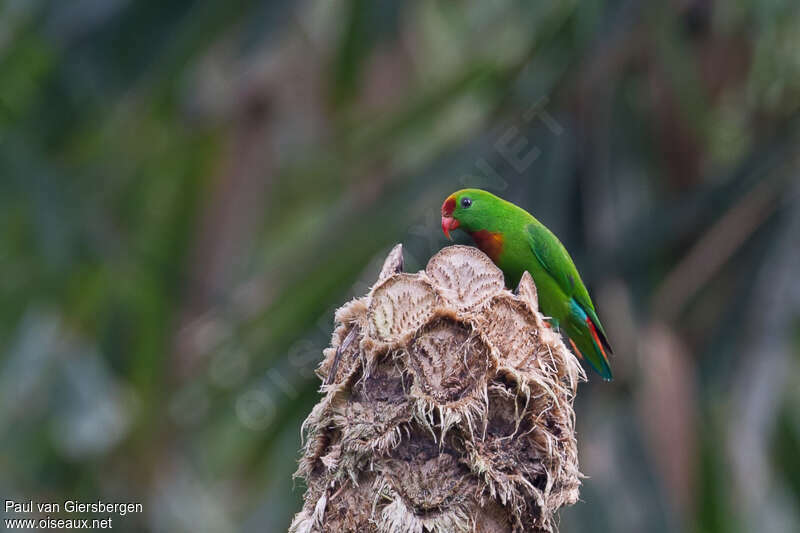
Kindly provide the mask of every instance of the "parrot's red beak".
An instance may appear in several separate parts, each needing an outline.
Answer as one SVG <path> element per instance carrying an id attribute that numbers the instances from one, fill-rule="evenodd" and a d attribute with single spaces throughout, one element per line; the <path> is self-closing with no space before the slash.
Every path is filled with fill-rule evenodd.
<path id="1" fill-rule="evenodd" d="M 442 229 L 445 235 L 448 239 L 452 240 L 450 233 L 451 230 L 457 229 L 460 225 L 459 221 L 452 216 L 456 203 L 455 197 L 451 196 L 444 201 L 441 210 L 442 217 L 441 219 Z"/>
<path id="2" fill-rule="evenodd" d="M 442 216 L 441 222 L 443 231 L 445 235 L 448 239 L 452 240 L 450 233 L 450 231 L 458 228 L 460 224 L 459 221 L 451 217 Z"/>

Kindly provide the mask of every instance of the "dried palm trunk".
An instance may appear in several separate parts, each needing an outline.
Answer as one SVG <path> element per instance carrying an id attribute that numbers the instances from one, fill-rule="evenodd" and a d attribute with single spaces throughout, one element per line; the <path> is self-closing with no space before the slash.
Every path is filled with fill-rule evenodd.
<path id="1" fill-rule="evenodd" d="M 526 273 L 515 295 L 505 289 L 503 275 L 485 255 L 473 247 L 448 246 L 430 260 L 425 271 L 414 274 L 402 273 L 402 248 L 398 245 L 389 255 L 377 283 L 366 297 L 353 300 L 338 310 L 332 342 L 319 369 L 325 395 L 303 424 L 307 439 L 297 475 L 307 482 L 304 507 L 294 520 L 289 532 L 384 532 L 388 533 L 554 531 L 556 510 L 577 500 L 580 482 L 574 428 L 573 400 L 578 381 L 584 377 L 578 362 L 539 314 L 535 285 Z"/>

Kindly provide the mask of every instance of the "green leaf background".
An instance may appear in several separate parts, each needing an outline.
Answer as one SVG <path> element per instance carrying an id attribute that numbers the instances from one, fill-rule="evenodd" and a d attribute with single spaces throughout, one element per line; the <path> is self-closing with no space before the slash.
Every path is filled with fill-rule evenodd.
<path id="1" fill-rule="evenodd" d="M 529 209 L 563 239 L 591 288 L 615 349 L 615 382 L 581 384 L 577 401 L 580 456 L 585 479 L 580 503 L 561 512 L 561 531 L 778 532 L 800 530 L 800 297 L 800 114 L 800 5 L 792 1 L 685 2 L 361 1 L 90 1 L 0 0 L 0 494 L 20 501 L 140 501 L 146 510 L 115 521 L 118 531 L 285 531 L 304 492 L 292 478 L 300 445 L 300 424 L 319 397 L 313 370 L 328 342 L 336 306 L 367 290 L 392 244 L 404 243 L 407 270 L 419 269 L 445 243 L 437 213 L 446 193 L 466 185 L 485 187 Z"/>

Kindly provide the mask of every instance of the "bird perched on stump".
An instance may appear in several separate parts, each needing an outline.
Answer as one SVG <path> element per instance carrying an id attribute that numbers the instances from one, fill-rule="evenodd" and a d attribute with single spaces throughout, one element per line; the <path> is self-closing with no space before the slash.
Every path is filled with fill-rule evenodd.
<path id="1" fill-rule="evenodd" d="M 478 189 L 462 189 L 448 196 L 441 207 L 442 230 L 449 239 L 452 230 L 460 229 L 469 234 L 480 249 L 502 270 L 509 288 L 516 288 L 525 270 L 531 273 L 537 288 L 540 308 L 550 319 L 552 326 L 566 334 L 578 356 L 588 361 L 594 370 L 607 381 L 613 379 L 607 356 L 612 350 L 588 292 L 567 250 L 554 234 L 527 211 L 486 191 Z"/>

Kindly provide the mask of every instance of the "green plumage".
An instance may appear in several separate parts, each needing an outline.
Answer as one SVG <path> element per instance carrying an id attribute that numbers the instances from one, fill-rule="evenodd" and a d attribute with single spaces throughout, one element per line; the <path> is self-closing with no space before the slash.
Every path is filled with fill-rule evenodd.
<path id="1" fill-rule="evenodd" d="M 604 348 L 610 353 L 611 349 L 588 292 L 569 254 L 555 235 L 528 212 L 513 204 L 480 189 L 464 189 L 452 194 L 442 206 L 442 229 L 462 229 L 472 236 L 479 248 L 486 252 L 503 272 L 509 288 L 516 288 L 523 273 L 529 271 L 537 287 L 540 308 L 543 314 L 551 318 L 551 323 L 565 333 L 591 365 L 605 379 L 610 380 L 612 376 Z"/>

